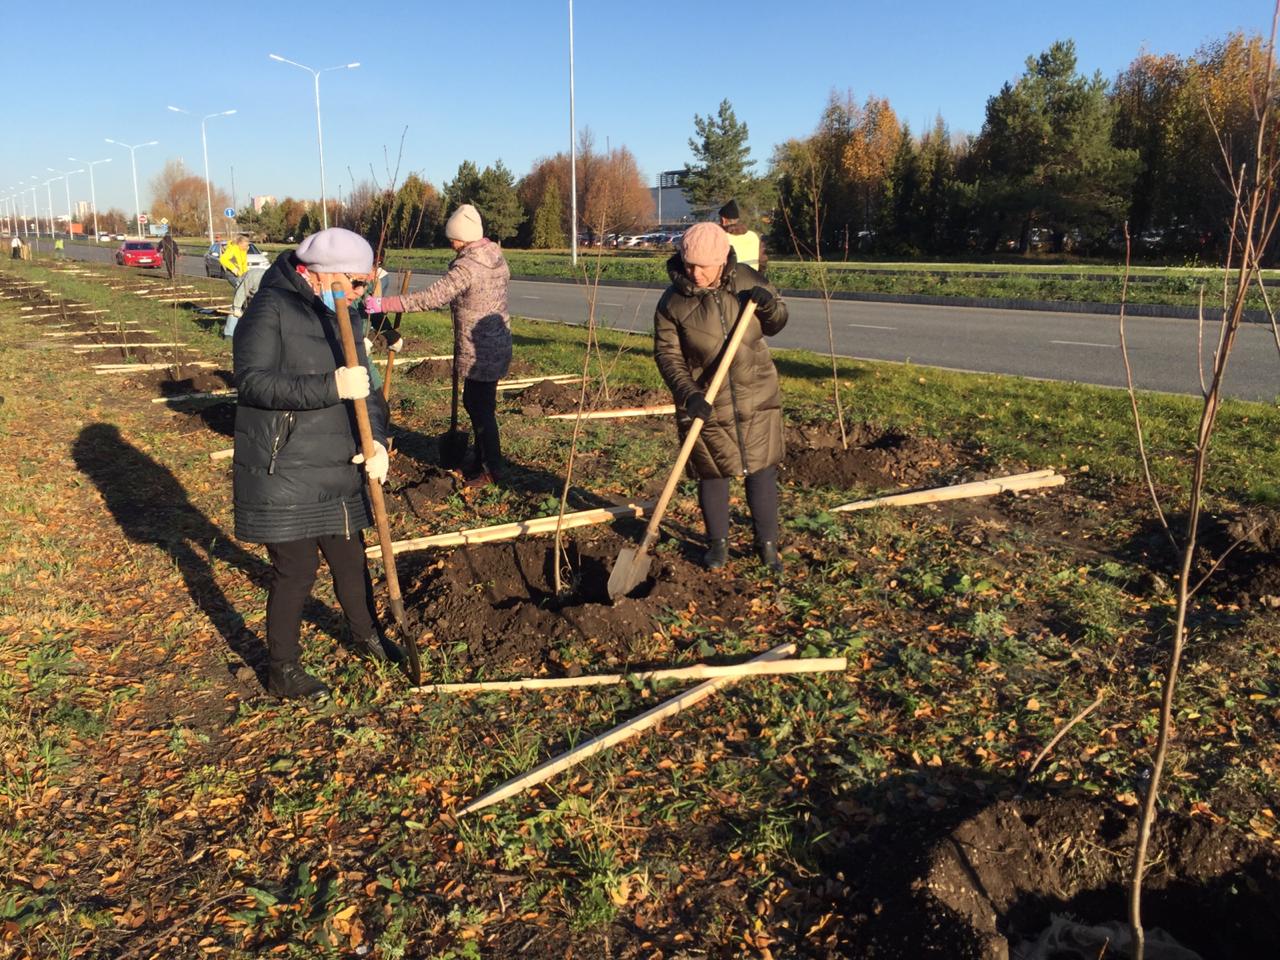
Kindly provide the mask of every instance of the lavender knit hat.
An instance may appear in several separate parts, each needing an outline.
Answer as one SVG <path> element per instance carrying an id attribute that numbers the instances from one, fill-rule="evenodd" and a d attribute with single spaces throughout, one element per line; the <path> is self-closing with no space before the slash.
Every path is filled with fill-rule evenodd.
<path id="1" fill-rule="evenodd" d="M 305 238 L 298 247 L 296 253 L 298 261 L 316 273 L 369 273 L 373 267 L 373 250 L 365 239 L 352 231 L 342 228 L 334 227 L 320 231 Z"/>
<path id="2" fill-rule="evenodd" d="M 709 222 L 699 222 L 688 228 L 683 235 L 681 242 L 681 253 L 684 264 L 692 266 L 718 266 L 726 263 L 730 247 L 729 235 L 717 224 Z"/>

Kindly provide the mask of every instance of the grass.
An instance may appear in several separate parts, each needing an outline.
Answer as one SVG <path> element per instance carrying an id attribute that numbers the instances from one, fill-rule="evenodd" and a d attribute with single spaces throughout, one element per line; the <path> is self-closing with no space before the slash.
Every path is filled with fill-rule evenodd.
<path id="1" fill-rule="evenodd" d="M 456 823 L 447 816 L 462 801 L 676 692 L 673 686 L 444 699 L 409 694 L 396 674 L 352 662 L 334 642 L 333 597 L 323 576 L 302 638 L 308 664 L 336 686 L 336 700 L 317 710 L 262 699 L 255 680 L 236 680 L 231 641 L 261 633 L 264 592 L 249 563 L 261 550 L 214 545 L 232 530 L 228 467 L 204 456 L 227 441 L 204 431 L 178 432 L 183 417 L 42 349 L 14 303 L 0 300 L 0 374 L 7 382 L 0 420 L 8 452 L 0 467 L 0 857 L 0 954 L 109 956 L 152 940 L 163 956 L 345 956 L 364 946 L 383 956 L 494 956 L 557 951 L 738 949 L 767 935 L 777 956 L 821 949 L 850 956 L 869 901 L 821 892 L 878 831 L 1012 793 L 1031 756 L 1105 685 L 1110 696 L 1037 771 L 1029 792 L 1090 794 L 1123 806 L 1134 795 L 1152 734 L 1148 718 L 1166 601 L 1145 586 L 1150 572 L 1120 548 L 1148 530 L 1123 393 L 1078 386 L 843 360 L 839 373 L 849 418 L 944 440 L 966 453 L 967 470 L 1055 466 L 1070 485 L 1045 497 L 939 510 L 831 514 L 834 503 L 871 491 L 784 487 L 786 534 L 797 550 L 784 586 L 743 571 L 762 631 L 716 628 L 674 609 L 653 624 L 652 651 L 680 663 L 794 638 L 805 655 L 847 655 L 848 673 L 742 684 L 652 733 L 598 756 L 527 795 Z M 1276 618 L 1206 601 L 1187 662 L 1171 810 L 1205 809 L 1257 837 L 1269 835 L 1279 768 Z M 208 521 L 199 539 L 174 526 L 148 542 L 126 536 L 70 453 L 84 428 L 104 422 L 174 477 L 187 502 Z M 1219 512 L 1265 504 L 1274 496 L 1280 411 L 1268 404 L 1230 403 L 1224 411 L 1209 486 Z M 661 471 L 672 446 L 669 426 L 591 424 L 581 446 L 604 464 L 579 475 L 591 491 L 628 494 Z M 193 316 L 36 265 L 0 268 L 181 335 L 209 357 L 226 361 L 228 345 Z M 1143 396 L 1160 489 L 1178 503 L 1197 408 L 1188 397 Z M 830 409 L 826 360 L 795 351 L 778 354 L 788 418 L 821 423 Z M 429 521 L 443 529 L 545 513 L 545 494 L 502 489 L 478 498 L 448 497 Z M 516 320 L 517 357 L 542 373 L 579 369 L 582 329 Z M 555 474 L 567 453 L 568 433 L 502 407 L 510 456 Z M 447 384 L 396 378 L 401 426 L 427 436 L 445 427 Z M 618 383 L 660 386 L 644 339 L 602 330 Z M 406 316 L 411 355 L 446 341 L 446 315 Z M 430 675 L 453 679 L 465 663 L 444 637 L 427 651 Z M 687 486 L 675 506 L 676 519 L 697 523 Z M 396 533 L 421 533 L 422 521 L 398 514 Z M 162 523 L 165 503 L 141 503 Z M 202 562 L 212 576 L 187 579 Z"/>

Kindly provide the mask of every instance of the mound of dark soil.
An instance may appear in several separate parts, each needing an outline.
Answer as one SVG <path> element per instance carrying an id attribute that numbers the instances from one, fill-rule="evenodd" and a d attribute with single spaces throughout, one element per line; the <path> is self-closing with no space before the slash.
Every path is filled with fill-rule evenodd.
<path id="1" fill-rule="evenodd" d="M 607 600 L 607 579 L 620 548 L 631 543 L 607 531 L 594 539 L 568 541 L 569 567 L 564 577 L 572 592 L 558 600 L 554 595 L 551 540 L 545 538 L 461 547 L 416 575 L 405 589 L 406 605 L 414 607 L 425 629 L 433 632 L 435 643 L 450 651 L 460 641 L 467 645 L 461 657 L 496 674 L 529 673 L 543 667 L 562 669 L 562 648 L 578 650 L 591 662 L 624 662 L 651 655 L 657 618 L 671 611 L 683 611 L 699 626 L 711 631 L 742 624 L 759 589 L 745 582 L 710 574 L 686 558 L 668 552 L 654 557 L 650 583 L 612 605 Z"/>
<path id="2" fill-rule="evenodd" d="M 229 438 L 234 436 L 236 405 L 235 400 L 207 405 L 193 411 L 176 413 L 178 431 L 187 434 L 208 430 Z"/>
<path id="3" fill-rule="evenodd" d="M 980 956 L 1008 958 L 1010 949 L 1037 938 L 1055 915 L 1068 915 L 1088 924 L 1126 920 L 1126 887 L 1136 829 L 1136 815 L 1090 799 L 1047 799 L 998 802 L 963 823 L 933 851 L 927 874 L 917 884 L 924 896 L 952 913 L 976 940 Z M 1151 853 L 1157 862 L 1148 875 L 1143 903 L 1144 926 L 1163 929 L 1179 944 L 1207 958 L 1272 956 L 1280 939 L 1280 854 L 1225 825 L 1164 814 L 1157 822 Z"/>
<path id="4" fill-rule="evenodd" d="M 542 381 L 520 393 L 518 401 L 522 415 L 533 417 L 577 411 L 581 388 L 579 384 L 559 384 L 549 381 Z M 668 404 L 672 402 L 671 394 L 664 390 L 649 390 L 641 387 L 628 386 L 611 388 L 606 398 L 600 390 L 589 390 L 586 400 L 587 411 L 637 408 Z"/>
<path id="5" fill-rule="evenodd" d="M 408 366 L 402 368 L 398 366 L 393 369 L 393 378 L 398 370 L 403 369 L 404 375 L 415 382 L 428 383 L 443 383 L 450 384 L 452 375 L 452 362 L 447 360 L 428 360 Z"/>
<path id="6" fill-rule="evenodd" d="M 791 482 L 808 486 L 848 487 L 853 485 L 886 486 L 897 484 L 918 484 L 957 462 L 957 454 L 950 444 L 930 437 L 913 437 L 894 430 L 884 430 L 865 423 L 847 428 L 848 448 L 843 447 L 838 427 L 826 424 L 788 429 L 786 440 L 787 454 L 782 467 L 783 477 Z"/>
<path id="7" fill-rule="evenodd" d="M 456 490 L 456 480 L 453 475 L 439 468 L 405 456 L 396 456 L 391 458 L 387 485 L 390 509 L 409 512 L 419 517 L 429 516 L 434 507 Z"/>

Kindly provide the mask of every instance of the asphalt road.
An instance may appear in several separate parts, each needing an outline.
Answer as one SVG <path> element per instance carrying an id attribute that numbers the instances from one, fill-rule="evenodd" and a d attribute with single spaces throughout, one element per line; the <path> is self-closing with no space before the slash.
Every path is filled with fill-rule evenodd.
<path id="1" fill-rule="evenodd" d="M 836 352 L 843 356 L 877 361 L 903 362 L 962 371 L 1008 374 L 1041 379 L 1124 387 L 1125 377 L 1116 316 L 978 308 L 833 301 L 831 307 Z M 1200 383 L 1196 368 L 1198 324 L 1193 319 L 1130 317 L 1125 324 L 1135 382 L 1139 389 L 1189 394 L 1199 393 Z M 1273 402 L 1280 396 L 1280 355 L 1269 325 L 1244 324 L 1227 375 L 1226 393 L 1237 398 Z M 576 284 L 517 280 L 510 285 L 510 312 L 533 319 L 582 324 L 588 316 L 588 289 Z M 601 285 L 596 296 L 596 320 L 609 328 L 650 331 L 660 290 Z M 824 306 L 820 298 L 789 298 L 791 322 L 772 342 L 777 347 L 829 351 Z M 74 258 L 111 261 L 114 250 L 73 243 L 67 253 Z M 197 256 L 182 256 L 182 273 L 204 276 L 203 260 Z M 1206 323 L 1205 363 L 1208 367 L 1216 328 Z M 436 277 L 415 273 L 410 289 L 422 289 Z"/>

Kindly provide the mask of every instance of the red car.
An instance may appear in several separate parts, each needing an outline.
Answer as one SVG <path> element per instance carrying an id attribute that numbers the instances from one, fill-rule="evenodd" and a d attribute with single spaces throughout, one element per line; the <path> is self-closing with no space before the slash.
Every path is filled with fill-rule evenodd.
<path id="1" fill-rule="evenodd" d="M 115 261 L 117 265 L 159 268 L 163 265 L 163 259 L 155 242 L 129 240 L 124 242 L 115 253 Z"/>

